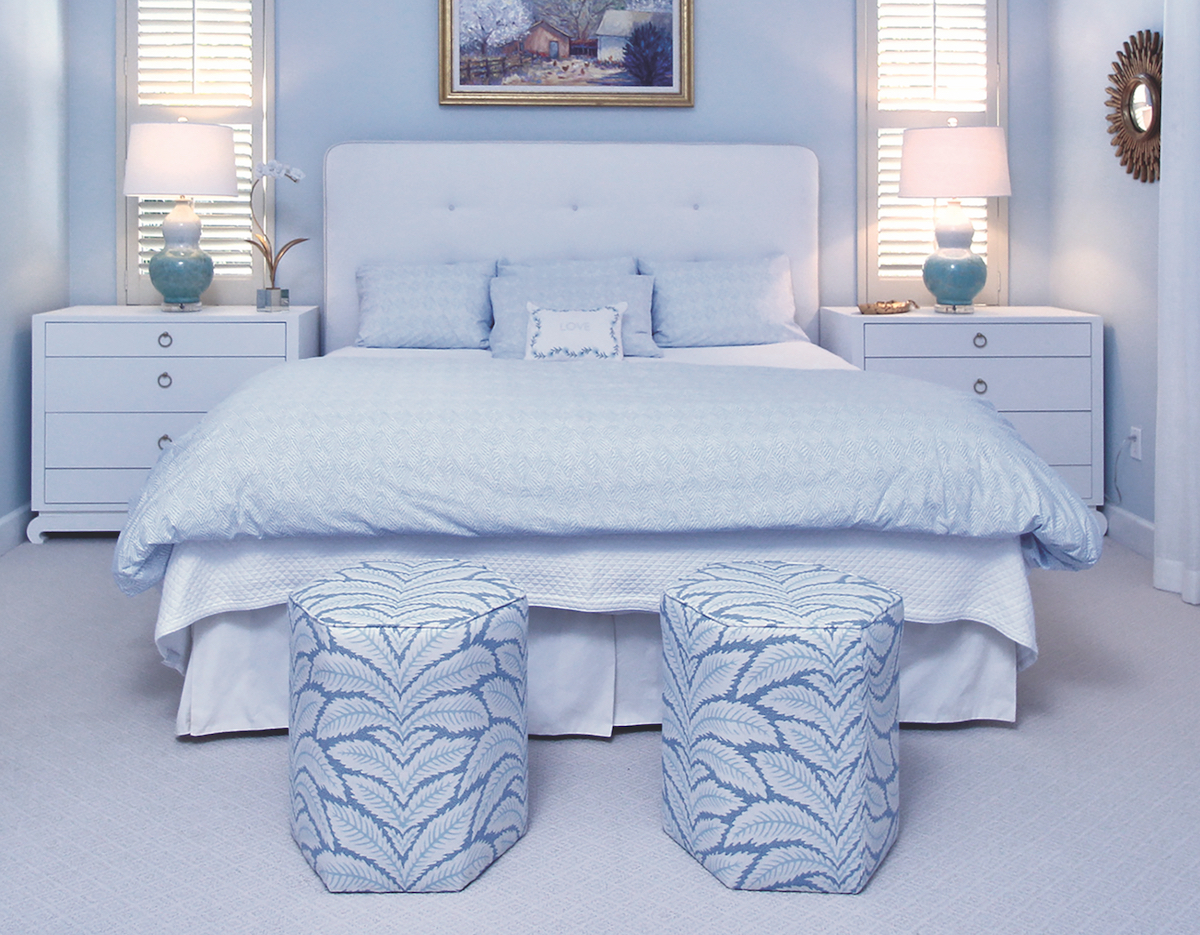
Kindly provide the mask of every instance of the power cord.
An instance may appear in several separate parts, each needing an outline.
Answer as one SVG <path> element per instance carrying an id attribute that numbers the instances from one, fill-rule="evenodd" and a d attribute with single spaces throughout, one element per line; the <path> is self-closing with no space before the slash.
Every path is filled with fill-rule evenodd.
<path id="1" fill-rule="evenodd" d="M 1129 449 L 1136 436 L 1132 434 L 1127 435 L 1118 449 L 1114 458 L 1114 465 L 1112 475 L 1112 483 L 1116 496 L 1110 501 L 1116 505 L 1121 505 L 1122 501 L 1122 497 L 1119 485 L 1119 469 L 1122 453 Z"/>

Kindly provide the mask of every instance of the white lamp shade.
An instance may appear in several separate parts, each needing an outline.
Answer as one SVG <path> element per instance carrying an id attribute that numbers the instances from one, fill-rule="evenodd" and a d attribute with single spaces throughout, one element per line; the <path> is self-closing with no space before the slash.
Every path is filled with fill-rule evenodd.
<path id="1" fill-rule="evenodd" d="M 228 127 L 187 123 L 144 123 L 131 125 L 124 180 L 124 194 L 157 197 L 237 195 L 237 182 L 232 129 Z"/>
<path id="2" fill-rule="evenodd" d="M 942 127 L 905 130 L 903 136 L 899 191 L 901 197 L 924 197 L 947 198 L 1007 196 L 1011 194 L 1006 145 L 1003 129 L 998 127 Z"/>

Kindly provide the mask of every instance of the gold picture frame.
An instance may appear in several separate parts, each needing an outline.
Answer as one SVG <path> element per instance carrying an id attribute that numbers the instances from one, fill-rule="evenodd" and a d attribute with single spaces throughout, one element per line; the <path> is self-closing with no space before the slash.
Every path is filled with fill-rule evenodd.
<path id="1" fill-rule="evenodd" d="M 520 105 L 692 107 L 694 102 L 692 0 L 629 0 L 611 5 L 593 0 L 439 0 L 440 62 L 439 102 L 444 105 Z"/>

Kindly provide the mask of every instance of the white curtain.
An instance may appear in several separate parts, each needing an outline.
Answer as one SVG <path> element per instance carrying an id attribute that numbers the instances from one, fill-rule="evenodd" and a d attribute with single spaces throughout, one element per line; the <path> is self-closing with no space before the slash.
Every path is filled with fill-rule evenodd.
<path id="1" fill-rule="evenodd" d="M 1161 589 L 1180 593 L 1184 601 L 1200 605 L 1200 4 L 1195 0 L 1164 0 L 1164 54 L 1159 249 L 1158 393 L 1156 435 L 1154 585 Z"/>

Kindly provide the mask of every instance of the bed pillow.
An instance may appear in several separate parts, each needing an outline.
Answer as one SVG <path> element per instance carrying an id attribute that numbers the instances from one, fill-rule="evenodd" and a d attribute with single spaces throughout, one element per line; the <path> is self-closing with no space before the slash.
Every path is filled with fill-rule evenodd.
<path id="1" fill-rule="evenodd" d="M 784 254 L 770 258 L 747 260 L 676 261 L 639 260 L 639 271 L 654 277 L 652 317 L 654 341 L 662 347 L 688 347 L 761 344 L 809 339 L 795 322 L 795 308 L 789 260 Z"/>
<path id="2" fill-rule="evenodd" d="M 369 347 L 454 348 L 486 348 L 492 315 L 488 285 L 495 274 L 495 261 L 444 264 L 372 265 L 360 267 L 357 272 L 360 312 L 357 346 Z"/>
<path id="3" fill-rule="evenodd" d="M 586 275 L 590 276 L 633 275 L 637 273 L 637 260 L 631 256 L 599 260 L 560 260 L 517 263 L 506 260 L 499 260 L 497 276 L 527 275 L 569 275 L 573 276 Z"/>
<path id="4" fill-rule="evenodd" d="M 584 276 L 524 276 L 508 275 L 491 280 L 491 305 L 495 319 L 489 339 L 493 358 L 524 358 L 529 324 L 528 303 L 542 308 L 562 310 L 592 308 L 625 302 L 626 311 L 622 318 L 622 343 L 624 356 L 658 357 L 663 355 L 651 336 L 651 306 L 654 280 L 650 277 L 632 275 Z"/>
<path id="5" fill-rule="evenodd" d="M 568 360 L 591 359 L 618 360 L 623 358 L 621 328 L 622 318 L 627 306 L 625 302 L 588 309 L 555 310 L 542 308 L 531 302 L 526 304 L 529 320 L 525 358 L 533 360 Z"/>

